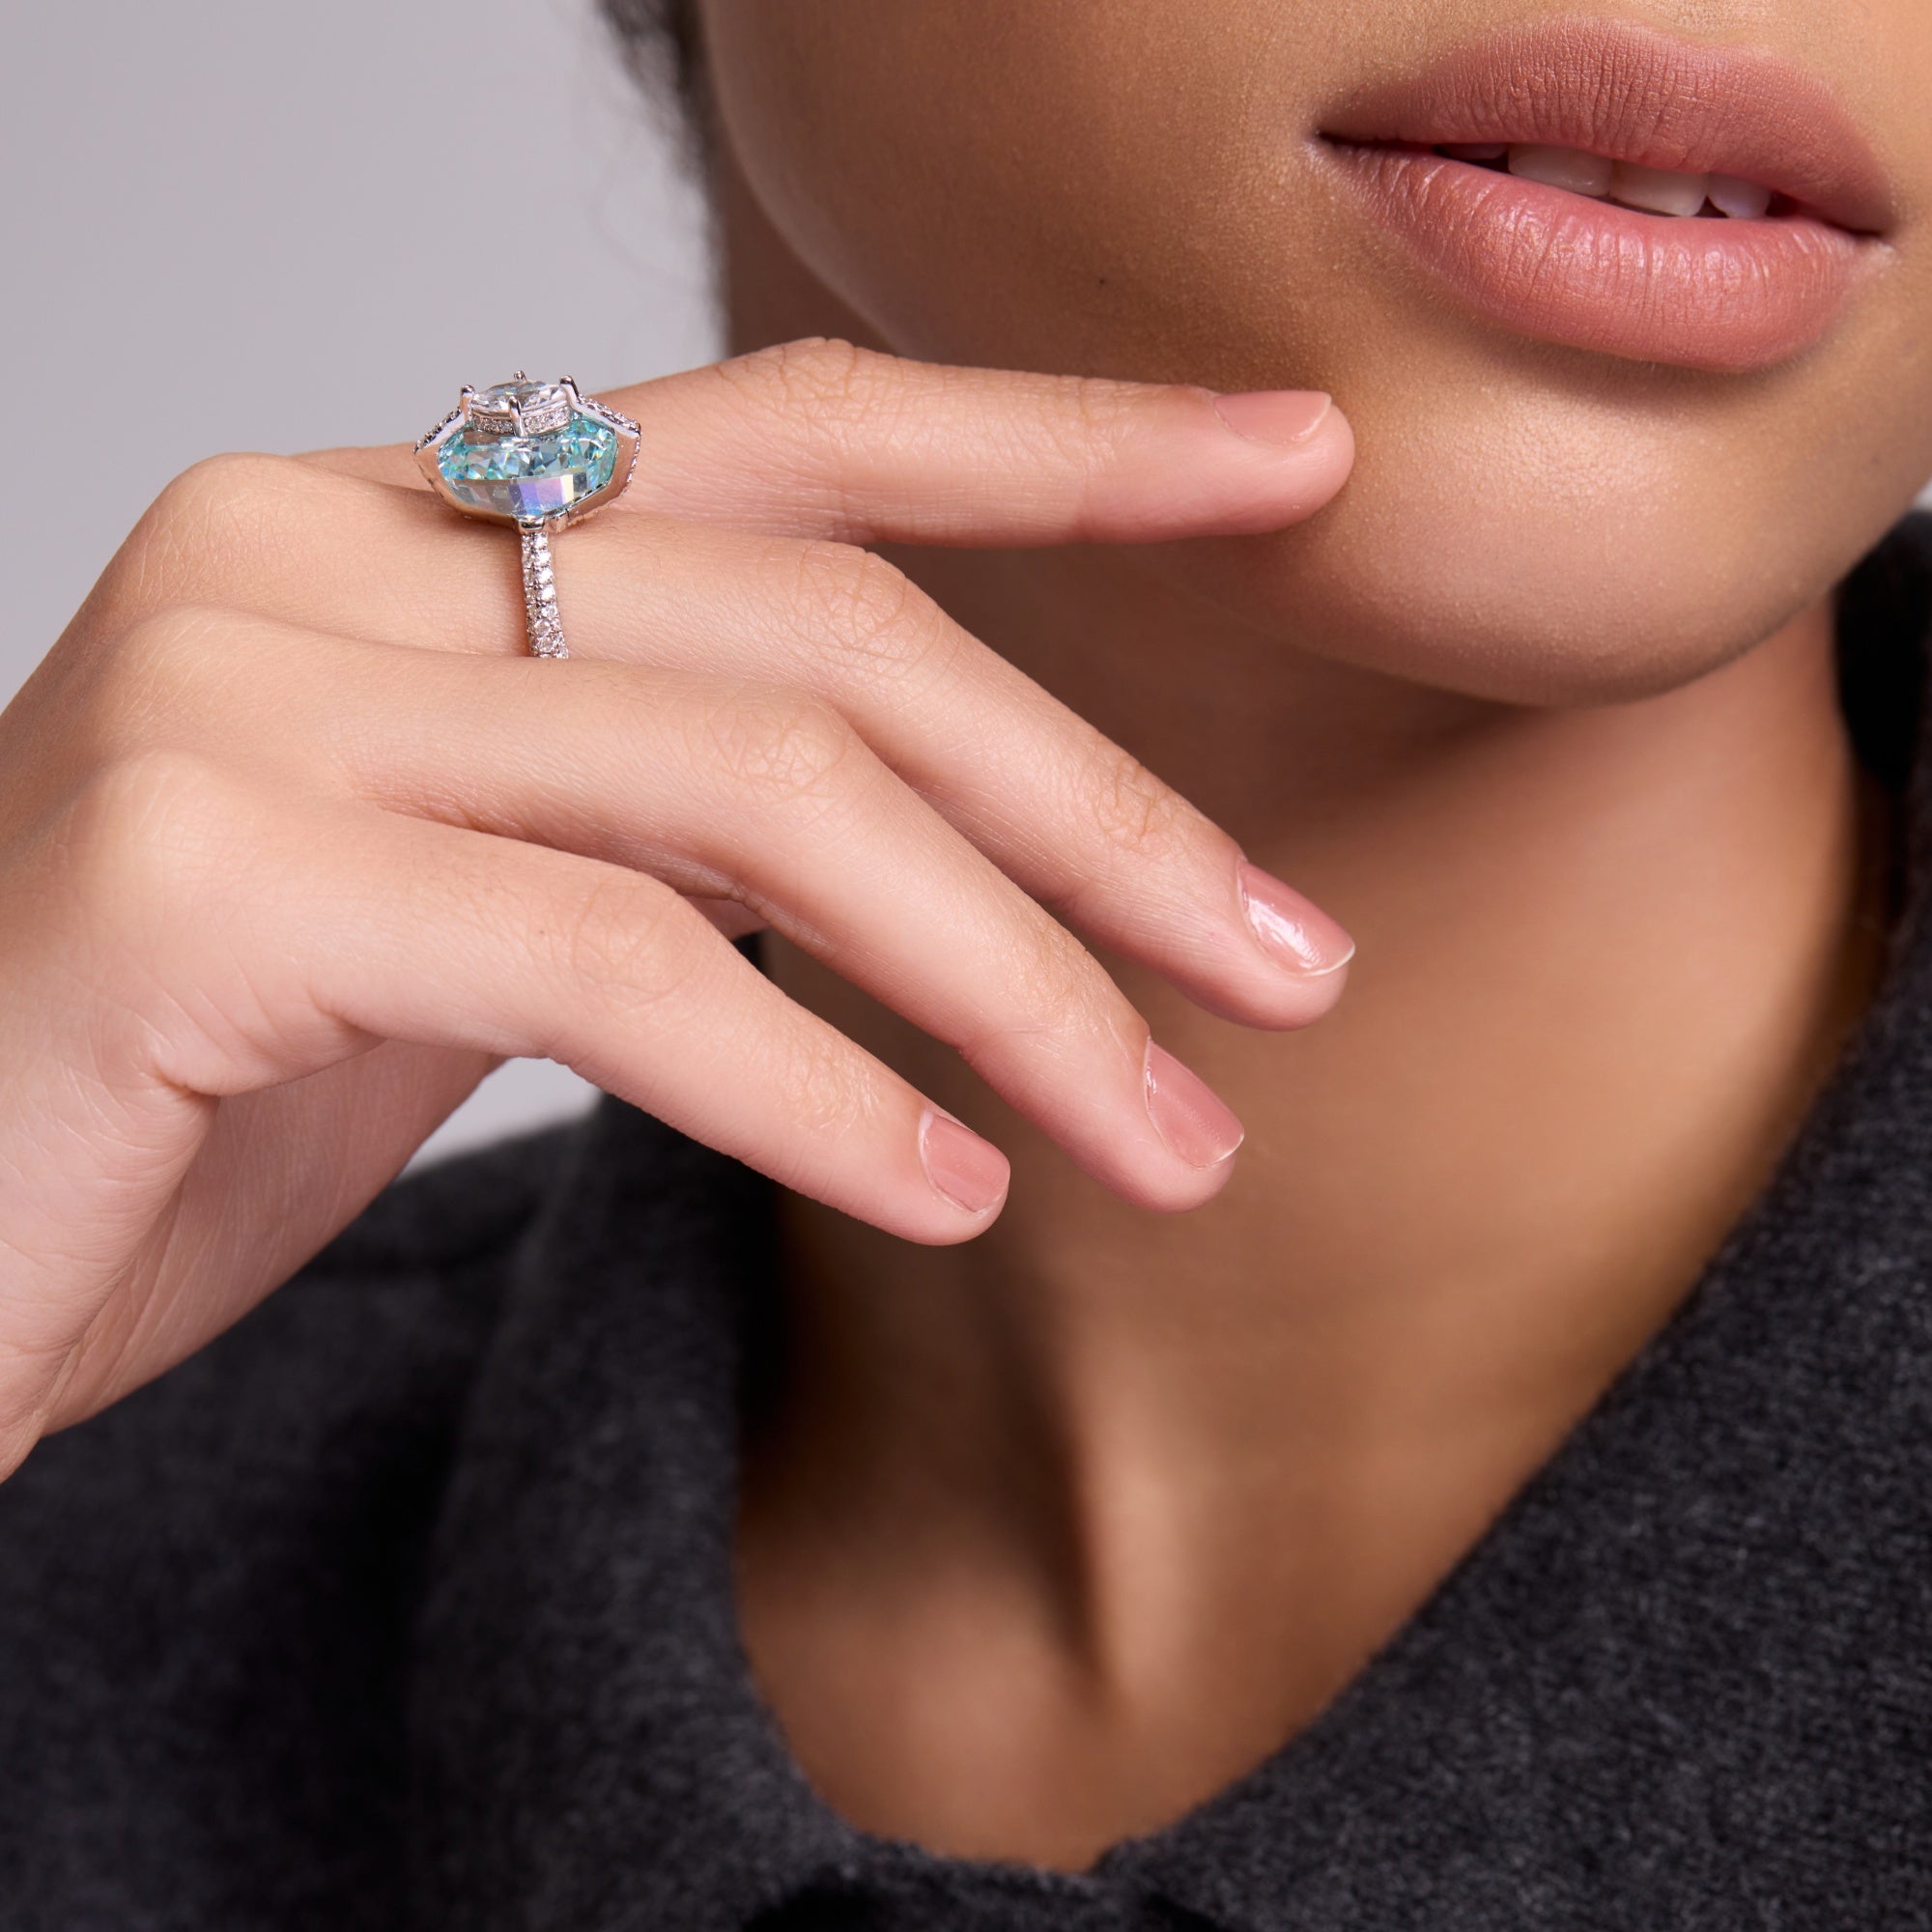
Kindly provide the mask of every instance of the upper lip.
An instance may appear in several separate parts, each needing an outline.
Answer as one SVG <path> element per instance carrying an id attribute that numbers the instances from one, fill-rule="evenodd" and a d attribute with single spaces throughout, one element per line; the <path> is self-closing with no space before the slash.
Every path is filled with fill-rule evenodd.
<path id="1" fill-rule="evenodd" d="M 1726 174 L 1772 188 L 1808 212 L 1860 236 L 1884 236 L 1897 221 L 1892 184 L 1869 141 L 1824 83 L 1769 51 L 1695 44 L 1644 27 L 1603 19 L 1571 18 L 1510 28 L 1454 49 L 1417 73 L 1363 87 L 1340 101 L 1322 118 L 1321 134 L 1344 141 L 1393 141 L 1428 146 L 1468 142 L 1534 143 L 1583 150 L 1615 160 L 1676 172 Z"/>

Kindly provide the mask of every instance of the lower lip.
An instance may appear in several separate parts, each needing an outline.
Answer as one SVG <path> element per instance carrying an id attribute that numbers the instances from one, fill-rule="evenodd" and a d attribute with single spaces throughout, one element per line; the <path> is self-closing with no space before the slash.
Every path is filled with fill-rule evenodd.
<path id="1" fill-rule="evenodd" d="M 1753 220 L 1663 216 L 1634 211 L 1422 150 L 1332 141 L 1323 146 L 1378 216 L 1470 310 L 1532 338 L 1631 358 L 1732 373 L 1763 369 L 1789 359 L 1820 341 L 1837 321 L 1863 276 L 1870 249 L 1857 236 L 1803 213 Z"/>

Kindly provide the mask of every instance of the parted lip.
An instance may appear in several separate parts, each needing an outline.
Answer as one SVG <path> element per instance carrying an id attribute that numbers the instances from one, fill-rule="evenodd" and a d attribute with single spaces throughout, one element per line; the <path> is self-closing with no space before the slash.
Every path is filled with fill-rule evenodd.
<path id="1" fill-rule="evenodd" d="M 1337 101 L 1321 116 L 1319 132 L 1330 141 L 1429 146 L 1511 141 L 1572 148 L 1633 164 L 1680 172 L 1727 174 L 1770 188 L 1812 214 L 1860 237 L 1885 237 L 1898 219 L 1893 186 L 1872 145 L 1825 83 L 1767 50 L 1692 43 L 1634 23 L 1577 17 L 1508 28 L 1455 49 L 1417 72 L 1365 86 Z"/>

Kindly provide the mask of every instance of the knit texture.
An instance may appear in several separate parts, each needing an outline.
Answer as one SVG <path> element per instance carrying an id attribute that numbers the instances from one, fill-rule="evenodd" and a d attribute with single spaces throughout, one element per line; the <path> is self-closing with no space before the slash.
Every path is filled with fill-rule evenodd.
<path id="1" fill-rule="evenodd" d="M 738 1388 L 749 1343 L 771 1320 L 770 1185 L 608 1096 L 590 1118 L 407 1178 L 238 1328 L 151 1387 L 42 1447 L 0 1492 L 0 1926 L 11 1932 L 806 1932 L 810 1929 L 1120 1932 L 1645 1932 L 1932 1926 L 1932 828 L 1921 689 L 1932 601 L 1932 520 L 1912 520 L 1864 565 L 1840 607 L 1845 697 L 1866 761 L 1913 793 L 1903 905 L 1886 986 L 1778 1173 L 1677 1314 L 1431 1599 L 1321 1719 L 1250 1775 L 1163 1831 L 1116 1847 L 1081 1876 L 942 1859 L 852 1829 L 810 1791 L 755 1691 L 739 1641 L 731 1584 Z"/>

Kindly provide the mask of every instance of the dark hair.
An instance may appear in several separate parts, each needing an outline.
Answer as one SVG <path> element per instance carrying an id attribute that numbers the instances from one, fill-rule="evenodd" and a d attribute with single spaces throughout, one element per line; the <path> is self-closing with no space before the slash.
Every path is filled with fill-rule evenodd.
<path id="1" fill-rule="evenodd" d="M 695 131 L 701 124 L 701 46 L 695 0 L 601 0 L 602 9 L 633 71 L 649 93 L 672 99 L 683 107 Z"/>

